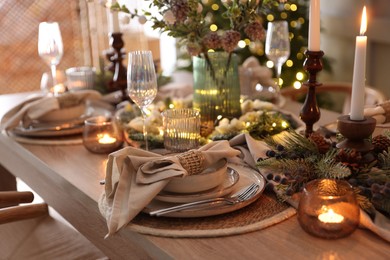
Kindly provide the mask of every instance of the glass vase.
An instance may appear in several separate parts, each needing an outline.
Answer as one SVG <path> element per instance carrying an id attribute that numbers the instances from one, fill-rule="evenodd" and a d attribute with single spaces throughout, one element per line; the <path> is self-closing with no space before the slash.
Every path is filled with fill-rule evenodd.
<path id="1" fill-rule="evenodd" d="M 240 87 L 238 69 L 238 57 L 234 54 L 230 56 L 225 52 L 216 52 L 212 53 L 208 53 L 208 59 L 201 57 L 193 57 L 193 68 L 194 88 L 193 107 L 199 110 L 201 115 L 201 135 L 205 137 L 211 134 L 218 120 L 225 118 L 232 119 L 241 115 L 240 100 Z"/>

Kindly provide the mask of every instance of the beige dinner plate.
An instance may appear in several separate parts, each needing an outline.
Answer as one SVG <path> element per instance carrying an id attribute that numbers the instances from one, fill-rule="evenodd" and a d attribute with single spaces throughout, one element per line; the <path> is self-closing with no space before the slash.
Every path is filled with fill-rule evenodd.
<path id="1" fill-rule="evenodd" d="M 28 137 L 52 137 L 65 136 L 74 135 L 82 133 L 83 129 L 83 125 L 77 125 L 72 127 L 59 129 L 60 130 L 46 130 L 43 128 L 40 130 L 34 131 L 34 129 L 28 130 L 30 129 L 25 129 L 22 127 L 17 127 L 11 130 L 12 133 L 16 135 Z"/>
<path id="2" fill-rule="evenodd" d="M 210 189 L 206 191 L 194 193 L 177 193 L 162 191 L 154 198 L 160 201 L 174 203 L 186 203 L 201 200 L 213 198 L 223 196 L 231 192 L 234 186 L 238 183 L 239 179 L 239 175 L 237 171 L 229 167 L 228 166 L 226 173 L 225 178 L 222 184 L 214 188 Z"/>
<path id="3" fill-rule="evenodd" d="M 259 185 L 259 189 L 254 196 L 247 200 L 233 205 L 224 205 L 204 207 L 196 209 L 188 209 L 175 212 L 168 213 L 163 215 L 165 217 L 183 217 L 181 218 L 200 217 L 212 216 L 231 212 L 240 209 L 252 203 L 258 199 L 261 195 L 264 190 L 266 183 L 264 177 L 262 177 L 260 173 L 250 167 L 236 164 L 228 164 L 228 167 L 233 169 L 239 173 L 239 179 L 237 183 L 233 188 L 230 193 L 234 193 L 251 184 L 252 183 L 256 183 Z M 152 211 L 161 209 L 177 205 L 177 203 L 172 203 L 164 202 L 154 199 L 149 205 L 144 208 L 143 212 L 148 213 Z"/>

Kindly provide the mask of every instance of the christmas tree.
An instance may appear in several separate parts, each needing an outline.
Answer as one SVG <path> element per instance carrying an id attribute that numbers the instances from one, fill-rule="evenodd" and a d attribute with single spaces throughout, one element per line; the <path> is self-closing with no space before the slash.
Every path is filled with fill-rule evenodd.
<path id="1" fill-rule="evenodd" d="M 265 0 L 261 9 L 263 19 L 262 24 L 266 30 L 268 22 L 279 20 L 283 20 L 287 21 L 289 25 L 291 54 L 289 58 L 283 66 L 281 76 L 282 82 L 281 86 L 291 86 L 300 87 L 302 83 L 307 80 L 307 75 L 303 68 L 303 63 L 305 59 L 304 53 L 307 48 L 309 20 L 308 21 L 309 0 L 290 0 L 284 3 L 278 3 L 272 2 L 269 5 Z M 203 12 L 208 15 L 210 22 L 210 29 L 216 31 L 225 29 L 229 22 L 224 16 L 226 9 L 220 0 L 203 0 L 204 7 Z M 241 62 L 250 56 L 256 56 L 262 65 L 273 69 L 273 63 L 269 61 L 264 52 L 264 42 L 252 42 L 248 39 L 245 39 L 239 43 L 239 47 L 234 51 L 241 56 Z M 190 58 L 185 55 L 186 51 L 184 47 L 181 51 L 179 48 L 179 58 Z M 330 71 L 330 67 L 326 59 L 323 59 L 324 70 Z M 191 68 L 191 63 L 184 64 L 179 62 L 179 67 L 186 67 Z"/>

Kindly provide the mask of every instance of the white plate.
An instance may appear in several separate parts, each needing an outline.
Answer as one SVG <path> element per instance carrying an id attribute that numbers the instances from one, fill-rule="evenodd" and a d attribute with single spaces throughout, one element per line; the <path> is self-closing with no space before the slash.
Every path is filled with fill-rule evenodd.
<path id="1" fill-rule="evenodd" d="M 224 182 L 220 185 L 207 191 L 195 193 L 177 193 L 162 191 L 154 198 L 160 201 L 174 203 L 186 203 L 206 199 L 223 196 L 231 192 L 235 184 L 237 184 L 239 180 L 239 175 L 236 170 L 229 167 L 226 172 L 226 176 Z"/>
<path id="2" fill-rule="evenodd" d="M 237 184 L 233 188 L 231 192 L 232 193 L 238 192 L 242 188 L 247 186 L 252 183 L 256 183 L 259 185 L 259 189 L 253 197 L 248 200 L 232 205 L 223 205 L 212 207 L 193 209 L 189 209 L 165 214 L 162 216 L 169 217 L 180 217 L 184 218 L 195 217 L 203 217 L 217 215 L 226 213 L 234 211 L 242 208 L 252 203 L 258 199 L 261 195 L 264 190 L 266 183 L 264 177 L 262 177 L 260 173 L 253 169 L 246 166 L 239 165 L 235 164 L 228 164 L 228 166 L 238 172 L 240 176 Z M 162 202 L 158 200 L 154 200 L 142 211 L 146 213 L 156 210 L 176 205 L 178 205 L 173 203 Z"/>

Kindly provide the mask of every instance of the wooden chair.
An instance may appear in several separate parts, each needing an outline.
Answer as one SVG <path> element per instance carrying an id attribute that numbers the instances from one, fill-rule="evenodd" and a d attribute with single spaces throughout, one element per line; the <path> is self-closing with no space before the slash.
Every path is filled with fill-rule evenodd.
<path id="1" fill-rule="evenodd" d="M 31 205 L 15 206 L 21 203 L 28 203 L 32 202 L 34 198 L 34 194 L 31 192 L 6 191 L 5 191 L 0 191 L 0 224 L 3 224 L 15 221 L 23 220 L 48 215 L 48 206 L 46 203 L 32 204 Z"/>
<path id="2" fill-rule="evenodd" d="M 84 237 L 68 225 L 56 219 L 52 218 L 49 214 L 48 205 L 45 203 L 22 205 L 17 205 L 20 203 L 29 203 L 33 201 L 34 197 L 33 192 L 4 191 L 0 191 L 0 207 L 6 207 L 0 209 L 0 258 L 3 259 L 107 259 L 100 250 L 99 250 Z"/>
<path id="3" fill-rule="evenodd" d="M 341 113 L 345 114 L 349 114 L 350 110 L 351 100 L 352 86 L 350 83 L 342 82 L 334 82 L 330 83 L 325 83 L 321 86 L 316 88 L 316 93 L 339 93 L 344 94 L 344 100 Z M 383 102 L 387 100 L 386 96 L 380 91 L 369 86 L 365 86 L 365 105 L 375 105 Z M 302 86 L 300 89 L 296 89 L 293 87 L 286 87 L 282 88 L 280 92 L 283 96 L 291 99 L 296 101 L 301 97 L 305 95 L 307 91 L 306 87 Z"/>

